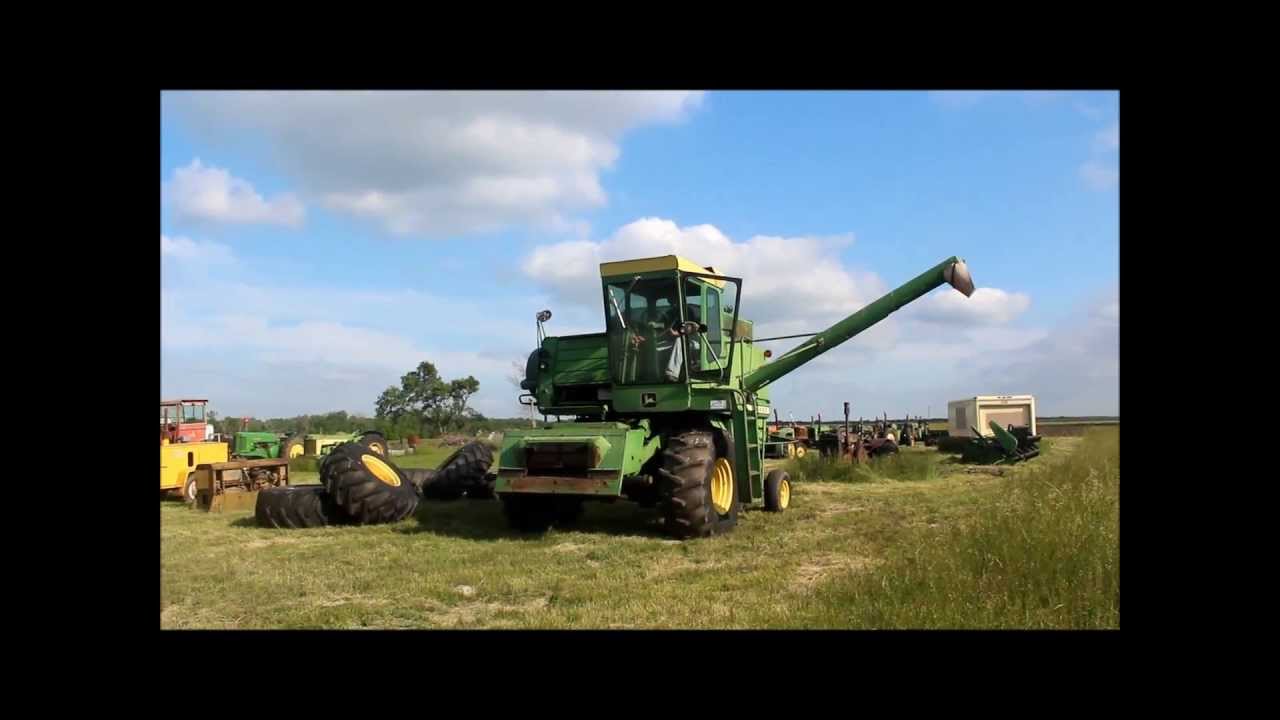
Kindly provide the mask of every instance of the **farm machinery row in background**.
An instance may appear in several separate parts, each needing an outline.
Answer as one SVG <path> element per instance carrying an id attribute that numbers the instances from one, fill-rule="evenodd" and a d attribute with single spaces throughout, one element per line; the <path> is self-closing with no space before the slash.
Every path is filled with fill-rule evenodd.
<path id="1" fill-rule="evenodd" d="M 860 418 L 856 421 L 849 420 L 849 402 L 844 404 L 844 423 L 823 423 L 821 416 L 808 422 L 780 421 L 775 410 L 773 423 L 768 426 L 769 439 L 766 445 L 766 458 L 802 458 L 812 452 L 856 462 L 897 453 L 900 447 L 921 444 L 959 455 L 961 462 L 973 464 L 1009 464 L 1028 460 L 1039 455 L 1041 437 L 1029 427 L 1010 425 L 1003 427 L 995 420 L 989 421 L 990 434 L 985 434 L 975 427 L 970 427 L 971 437 L 951 437 L 946 430 L 930 430 L 926 419 L 918 417 L 892 421 L 886 416 L 870 421 Z"/>
<path id="2" fill-rule="evenodd" d="M 913 446 L 919 443 L 931 446 L 942 433 L 930 432 L 926 419 L 906 417 L 902 420 L 890 420 L 886 414 L 882 418 L 868 421 L 862 418 L 852 422 L 849 416 L 850 404 L 844 402 L 844 423 L 824 423 L 820 415 L 807 423 L 794 421 L 780 422 L 775 409 L 774 422 L 768 426 L 769 440 L 766 446 L 766 456 L 774 458 L 799 458 L 816 451 L 824 456 L 845 457 L 857 462 L 873 457 L 897 453 L 900 446 Z"/>

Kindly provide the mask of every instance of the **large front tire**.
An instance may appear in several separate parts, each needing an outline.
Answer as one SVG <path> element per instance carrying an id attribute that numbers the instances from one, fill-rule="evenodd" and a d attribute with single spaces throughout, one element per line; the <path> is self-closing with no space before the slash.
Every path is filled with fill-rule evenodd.
<path id="1" fill-rule="evenodd" d="M 662 453 L 662 466 L 659 471 L 662 512 L 666 531 L 677 538 L 707 537 L 729 531 L 736 525 L 739 502 L 736 493 L 736 483 L 731 458 L 718 455 L 712 431 L 689 430 L 671 435 Z"/>

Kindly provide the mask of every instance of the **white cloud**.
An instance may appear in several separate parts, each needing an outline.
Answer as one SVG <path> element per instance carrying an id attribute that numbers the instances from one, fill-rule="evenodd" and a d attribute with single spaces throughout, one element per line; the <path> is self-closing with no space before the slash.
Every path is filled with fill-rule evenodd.
<path id="1" fill-rule="evenodd" d="M 474 375 L 482 385 L 471 406 L 490 416 L 513 416 L 523 409 L 514 403 L 516 393 L 505 378 L 512 360 L 523 360 L 533 345 L 533 317 L 493 316 L 492 309 L 461 298 L 435 296 L 415 290 L 356 291 L 322 287 L 302 287 L 245 281 L 236 273 L 210 268 L 203 274 L 175 274 L 183 266 L 165 274 L 161 292 L 161 386 L 168 394 L 195 393 L 212 397 L 217 411 L 270 417 L 335 410 L 372 414 L 377 395 L 424 359 L 434 363 L 446 379 Z M 515 304 L 532 307 L 538 303 L 529 298 Z"/>
<path id="2" fill-rule="evenodd" d="M 1117 122 L 1095 134 L 1094 142 L 1095 148 L 1104 151 L 1115 150 L 1119 148 L 1120 140 L 1118 123 Z"/>
<path id="3" fill-rule="evenodd" d="M 980 375 L 1002 381 L 1005 387 L 1025 389 L 1010 391 L 1036 393 L 1040 412 L 1049 415 L 1114 415 L 1119 413 L 1119 289 L 1114 290 L 1088 303 L 1038 341 L 1013 354 L 988 356 Z"/>
<path id="4" fill-rule="evenodd" d="M 972 296 L 967 298 L 957 292 L 942 292 L 933 294 L 909 307 L 913 315 L 924 321 L 945 324 L 955 324 L 959 322 L 976 325 L 1003 324 L 1010 322 L 1030 307 L 1030 297 L 1023 293 L 1012 293 L 996 288 L 980 287 L 975 290 Z"/>
<path id="5" fill-rule="evenodd" d="M 169 258 L 177 261 L 210 264 L 230 264 L 236 262 L 230 247 L 219 243 L 203 241 L 195 241 L 186 237 L 171 237 L 161 234 L 160 250 L 162 258 Z"/>
<path id="6" fill-rule="evenodd" d="M 617 160 L 621 134 L 639 125 L 680 120 L 703 101 L 701 92 L 223 92 L 174 94 L 172 103 L 208 141 L 234 140 L 228 133 L 246 129 L 266 139 L 280 165 L 303 190 L 334 209 L 375 220 L 395 234 L 445 235 L 528 224 L 552 229 L 574 225 L 567 214 L 607 203 L 599 175 Z"/>
<path id="7" fill-rule="evenodd" d="M 1080 166 L 1079 171 L 1080 177 L 1087 187 L 1093 190 L 1106 190 L 1114 188 L 1118 183 L 1119 173 L 1118 169 L 1095 159 L 1087 161 Z"/>
<path id="8" fill-rule="evenodd" d="M 303 204 L 291 194 L 280 194 L 268 200 L 258 193 L 249 182 L 232 176 L 226 169 L 205 166 L 196 157 L 188 166 L 175 169 L 172 180 L 162 184 L 162 194 L 172 205 L 179 216 L 186 219 L 231 223 L 251 223 L 272 224 L 296 227 L 302 224 L 305 214 Z"/>

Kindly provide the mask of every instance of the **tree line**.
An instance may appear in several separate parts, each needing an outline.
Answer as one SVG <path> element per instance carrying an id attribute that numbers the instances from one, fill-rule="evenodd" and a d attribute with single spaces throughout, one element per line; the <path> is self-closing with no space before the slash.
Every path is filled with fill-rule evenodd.
<path id="1" fill-rule="evenodd" d="M 436 437 L 451 433 L 469 434 L 498 431 L 519 427 L 529 427 L 531 421 L 526 418 L 487 418 L 469 406 L 469 401 L 479 389 L 479 381 L 471 376 L 445 381 L 432 363 L 423 361 L 413 370 L 403 375 L 399 386 L 388 387 L 376 400 L 374 418 L 340 411 L 283 418 L 250 419 L 247 427 L 242 427 L 241 417 L 218 418 L 212 411 L 209 418 L 216 431 L 229 435 L 242 430 L 292 434 L 342 434 L 366 430 L 377 430 L 393 441 L 414 435 L 421 437 Z"/>

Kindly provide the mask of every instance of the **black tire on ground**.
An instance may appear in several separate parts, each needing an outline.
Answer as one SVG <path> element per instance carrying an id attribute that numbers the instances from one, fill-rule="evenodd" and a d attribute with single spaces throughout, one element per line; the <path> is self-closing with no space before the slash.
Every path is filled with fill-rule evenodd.
<path id="1" fill-rule="evenodd" d="M 323 486 L 269 487 L 259 491 L 255 507 L 255 519 L 258 526 L 280 528 L 302 528 L 321 527 L 342 522 L 344 518 L 340 510 Z"/>
<path id="2" fill-rule="evenodd" d="M 473 500 L 491 500 L 496 498 L 495 488 L 496 476 L 488 473 L 479 485 L 474 485 L 466 491 L 466 498 Z"/>
<path id="3" fill-rule="evenodd" d="M 182 492 L 182 500 L 189 505 L 194 505 L 196 498 L 196 475 L 193 471 L 188 476 L 184 484 Z"/>
<path id="4" fill-rule="evenodd" d="M 688 430 L 671 435 L 662 454 L 662 466 L 658 473 L 661 507 L 666 531 L 678 538 L 706 537 L 730 531 L 736 524 L 739 503 L 737 497 L 736 478 L 731 478 L 728 511 L 721 515 L 713 505 L 712 490 L 713 473 L 718 459 L 712 432 L 705 430 Z"/>
<path id="5" fill-rule="evenodd" d="M 385 437 L 382 433 L 375 431 L 368 431 L 360 435 L 358 442 L 364 445 L 383 457 L 389 457 L 387 441 Z"/>
<path id="6" fill-rule="evenodd" d="M 514 493 L 501 495 L 503 511 L 511 528 L 526 533 L 544 533 L 556 522 L 556 505 L 554 496 L 533 494 Z"/>
<path id="7" fill-rule="evenodd" d="M 419 500 L 418 493 L 404 473 L 386 458 L 377 455 L 364 445 L 356 443 L 344 443 L 331 451 L 321 469 L 321 481 L 345 516 L 360 524 L 373 524 L 397 522 L 406 518 L 416 510 Z"/>
<path id="8" fill-rule="evenodd" d="M 443 461 L 438 467 L 432 487 L 431 493 L 440 499 L 456 499 L 472 489 L 477 489 L 486 484 L 486 477 L 493 462 L 493 449 L 488 445 L 479 441 L 469 443 L 460 448 Z"/>
<path id="9" fill-rule="evenodd" d="M 299 438 L 290 438 L 280 443 L 280 452 L 279 457 L 287 460 L 291 459 L 291 448 L 303 446 L 303 441 Z"/>
<path id="10" fill-rule="evenodd" d="M 406 476 L 417 492 L 419 496 L 423 496 L 423 488 L 433 481 L 436 471 L 431 469 L 414 468 L 403 470 Z"/>
<path id="11" fill-rule="evenodd" d="M 789 506 L 791 486 L 788 473 L 780 469 L 775 469 L 766 476 L 764 487 L 764 502 L 766 510 L 772 512 L 782 512 Z"/>

